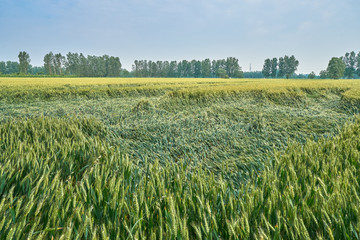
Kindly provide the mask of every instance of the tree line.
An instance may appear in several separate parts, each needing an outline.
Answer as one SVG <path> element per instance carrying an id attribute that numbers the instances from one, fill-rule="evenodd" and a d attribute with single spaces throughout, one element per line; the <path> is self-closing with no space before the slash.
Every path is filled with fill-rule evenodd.
<path id="1" fill-rule="evenodd" d="M 44 65 L 39 67 L 30 65 L 31 60 L 29 55 L 26 51 L 21 51 L 18 56 L 20 62 L 6 61 L 0 61 L 0 74 L 11 75 L 19 74 L 24 75 L 68 76 L 89 77 L 154 77 L 193 78 L 240 78 L 244 77 L 249 78 L 301 78 L 360 78 L 360 52 L 357 54 L 353 51 L 341 57 L 334 57 L 330 60 L 326 69 L 321 71 L 318 77 L 314 72 L 307 74 L 296 74 L 299 62 L 294 55 L 277 58 L 267 58 L 264 62 L 262 71 L 250 72 L 243 72 L 238 59 L 234 57 L 229 57 L 225 59 L 213 60 L 208 59 L 201 60 L 163 61 L 141 60 L 135 60 L 130 72 L 125 69 L 123 69 L 119 57 L 105 55 L 101 56 L 86 56 L 81 53 L 69 53 L 65 55 L 50 52 L 43 57 Z"/>
<path id="2" fill-rule="evenodd" d="M 58 76 L 64 75 L 84 77 L 166 77 L 183 78 L 187 77 L 192 78 L 213 78 L 217 77 L 224 78 L 239 78 L 243 77 L 243 73 L 237 58 L 233 57 L 229 57 L 225 59 L 215 60 L 206 59 L 201 61 L 197 60 L 187 61 L 188 60 L 176 61 L 162 61 L 140 60 L 135 60 L 131 72 L 123 69 L 119 57 L 115 57 L 106 55 L 100 56 L 93 56 L 70 52 L 64 56 L 60 53 L 55 53 L 50 52 L 43 57 L 44 65 L 41 67 L 32 67 L 30 63 L 31 60 L 28 53 L 24 52 L 20 52 L 18 56 L 19 58 L 19 63 L 15 62 L 0 62 L 0 73 L 5 74 L 13 74 L 17 73 L 24 74 L 41 74 L 49 76 Z"/>
<path id="3" fill-rule="evenodd" d="M 44 56 L 44 70 L 47 75 L 72 75 L 84 77 L 118 77 L 120 76 L 122 64 L 121 63 L 119 57 L 110 56 L 106 55 L 100 56 L 90 56 L 89 54 L 86 58 L 82 53 L 73 53 L 69 52 L 65 57 L 60 53 L 54 54 L 51 52 Z"/>
<path id="4" fill-rule="evenodd" d="M 344 77 L 349 79 L 358 78 L 360 77 L 360 51 L 357 55 L 353 50 L 351 53 L 347 52 L 344 56 L 339 58 L 335 57 L 334 57 L 329 61 L 327 69 L 320 72 L 320 78 L 331 78 L 336 79 Z"/>
<path id="5" fill-rule="evenodd" d="M 234 57 L 229 57 L 226 59 L 214 60 L 206 59 L 201 61 L 197 60 L 187 61 L 188 60 L 176 61 L 162 61 L 140 60 L 135 60 L 132 68 L 132 72 L 135 77 L 160 77 L 189 78 L 213 78 L 217 77 L 224 78 L 239 78 L 243 77 L 243 73 L 241 68 L 239 65 L 239 60 Z"/>
<path id="6" fill-rule="evenodd" d="M 0 64 L 0 73 L 10 75 L 8 74 L 12 74 L 19 73 L 19 63 L 17 62 L 9 61 L 3 62 L 5 61 L 1 61 Z"/>
<path id="7" fill-rule="evenodd" d="M 120 77 L 123 70 L 119 57 L 105 55 L 101 56 L 85 56 L 81 53 L 73 53 L 69 52 L 65 57 L 60 53 L 55 54 L 51 52 L 45 55 L 43 61 L 44 61 L 44 65 L 40 67 L 34 67 L 30 64 L 31 60 L 29 54 L 25 52 L 20 52 L 18 56 L 19 62 L 8 61 L 6 62 L 0 62 L 0 74 L 13 75 L 11 74 L 32 75 L 63 76 L 68 75 L 83 77 Z"/>
<path id="8" fill-rule="evenodd" d="M 326 70 L 322 70 L 318 76 L 313 72 L 307 74 L 307 78 L 313 79 L 318 78 L 324 79 L 329 78 L 333 79 L 346 78 L 351 79 L 360 77 L 360 52 L 357 54 L 353 51 L 345 54 L 346 55 L 342 57 L 333 57 L 329 62 Z M 278 59 L 274 58 L 270 59 L 270 58 L 265 59 L 263 66 L 262 73 L 263 77 L 268 78 L 280 78 L 284 77 L 288 78 L 292 77 L 301 77 L 301 75 L 296 75 L 295 72 L 300 62 L 293 56 L 285 56 Z"/>

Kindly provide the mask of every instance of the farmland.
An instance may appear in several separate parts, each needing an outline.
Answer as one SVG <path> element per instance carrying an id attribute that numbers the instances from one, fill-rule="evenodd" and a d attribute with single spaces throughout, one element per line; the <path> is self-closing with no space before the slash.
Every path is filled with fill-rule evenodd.
<path id="1" fill-rule="evenodd" d="M 360 237 L 360 142 L 359 138 L 360 80 L 225 79 L 109 78 L 0 78 L 0 239 L 49 239 L 53 238 L 74 239 L 176 239 L 264 239 L 268 238 L 301 239 L 356 239 Z"/>

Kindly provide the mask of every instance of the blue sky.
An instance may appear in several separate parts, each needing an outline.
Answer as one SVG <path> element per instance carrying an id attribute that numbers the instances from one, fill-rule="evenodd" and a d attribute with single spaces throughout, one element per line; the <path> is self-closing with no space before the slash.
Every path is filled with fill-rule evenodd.
<path id="1" fill-rule="evenodd" d="M 32 65 L 38 66 L 43 65 L 43 56 L 50 51 L 55 53 L 80 52 L 86 55 L 101 55 L 106 54 L 120 57 L 124 67 L 130 70 L 132 64 L 135 59 L 161 60 L 204 59 L 218 59 L 230 56 L 237 57 L 244 71 L 248 71 L 250 63 L 253 70 L 261 70 L 265 58 L 280 57 L 286 55 L 294 55 L 300 62 L 298 73 L 318 72 L 326 67 L 331 57 L 341 56 L 350 51 L 360 52 L 360 0 L 354 0 L 185 0 L 53 0 L 0 0 L 0 61 L 9 60 L 17 61 L 18 51 L 27 51 L 30 55 Z"/>

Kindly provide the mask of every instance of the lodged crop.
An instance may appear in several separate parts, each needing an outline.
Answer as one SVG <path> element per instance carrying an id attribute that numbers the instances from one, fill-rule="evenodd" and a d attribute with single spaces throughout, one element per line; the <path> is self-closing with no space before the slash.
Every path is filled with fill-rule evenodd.
<path id="1" fill-rule="evenodd" d="M 1 167 L 0 174 L 0 235 L 4 239 L 48 239 L 52 237 L 62 239 L 128 239 L 137 238 L 168 239 L 172 238 L 193 239 L 249 239 L 272 238 L 297 239 L 355 239 L 359 237 L 360 175 L 360 121 L 345 127 L 339 135 L 331 139 L 307 143 L 304 147 L 293 144 L 273 161 L 268 163 L 259 177 L 246 184 L 235 187 L 232 183 L 198 166 L 194 167 L 182 162 L 167 162 L 163 164 L 144 162 L 134 163 L 105 141 L 106 137 L 95 120 L 61 119 L 44 117 L 7 123 L 0 126 L 0 163 Z"/>
<path id="2" fill-rule="evenodd" d="M 291 80 L 287 83 L 272 79 L 273 88 L 254 82 L 240 91 L 240 80 L 221 80 L 180 79 L 173 83 L 168 79 L 155 80 L 135 79 L 132 86 L 118 84 L 100 85 L 101 79 L 91 79 L 93 86 L 80 79 L 86 86 L 72 84 L 64 86 L 57 82 L 74 80 L 66 79 L 43 80 L 44 84 L 35 79 L 25 80 L 19 85 L 0 78 L 0 239 L 359 239 L 360 229 L 360 118 L 354 115 L 359 112 L 355 82 L 349 83 L 345 80 L 321 85 L 307 85 L 309 80 L 301 81 Z M 126 80 L 108 79 L 113 82 Z"/>
<path id="3" fill-rule="evenodd" d="M 287 95 L 301 97 L 307 92 L 340 92 L 345 99 L 358 99 L 360 92 L 360 82 L 352 79 L 331 80 L 287 79 L 228 79 L 206 78 L 0 78 L 0 100 L 4 99 L 10 102 L 20 100 L 34 100 L 38 99 L 49 100 L 78 97 L 93 98 L 113 97 L 140 96 L 160 96 L 166 94 L 170 96 L 181 96 L 185 97 L 198 96 L 212 96 L 223 97 L 249 93 L 250 92 L 265 96 Z"/>

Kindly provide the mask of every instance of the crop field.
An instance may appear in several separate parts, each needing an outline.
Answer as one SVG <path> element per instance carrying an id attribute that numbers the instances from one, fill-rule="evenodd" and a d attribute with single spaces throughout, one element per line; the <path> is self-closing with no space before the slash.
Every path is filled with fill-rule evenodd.
<path id="1" fill-rule="evenodd" d="M 116 78 L 0 78 L 0 239 L 360 239 L 360 117 L 360 80 L 222 79 Z"/>
<path id="2" fill-rule="evenodd" d="M 23 97 L 37 97 L 48 98 L 55 97 L 60 93 L 62 97 L 67 96 L 85 96 L 89 97 L 112 96 L 151 95 L 162 95 L 167 92 L 173 95 L 191 95 L 198 94 L 210 96 L 220 94 L 224 96 L 247 92 L 251 92 L 273 94 L 290 94 L 300 96 L 309 91 L 340 91 L 345 98 L 358 100 L 360 97 L 360 81 L 351 79 L 349 80 L 300 80 L 268 79 L 244 79 L 184 78 L 83 78 L 0 78 L 1 98 L 6 98 L 10 99 L 21 94 Z"/>

